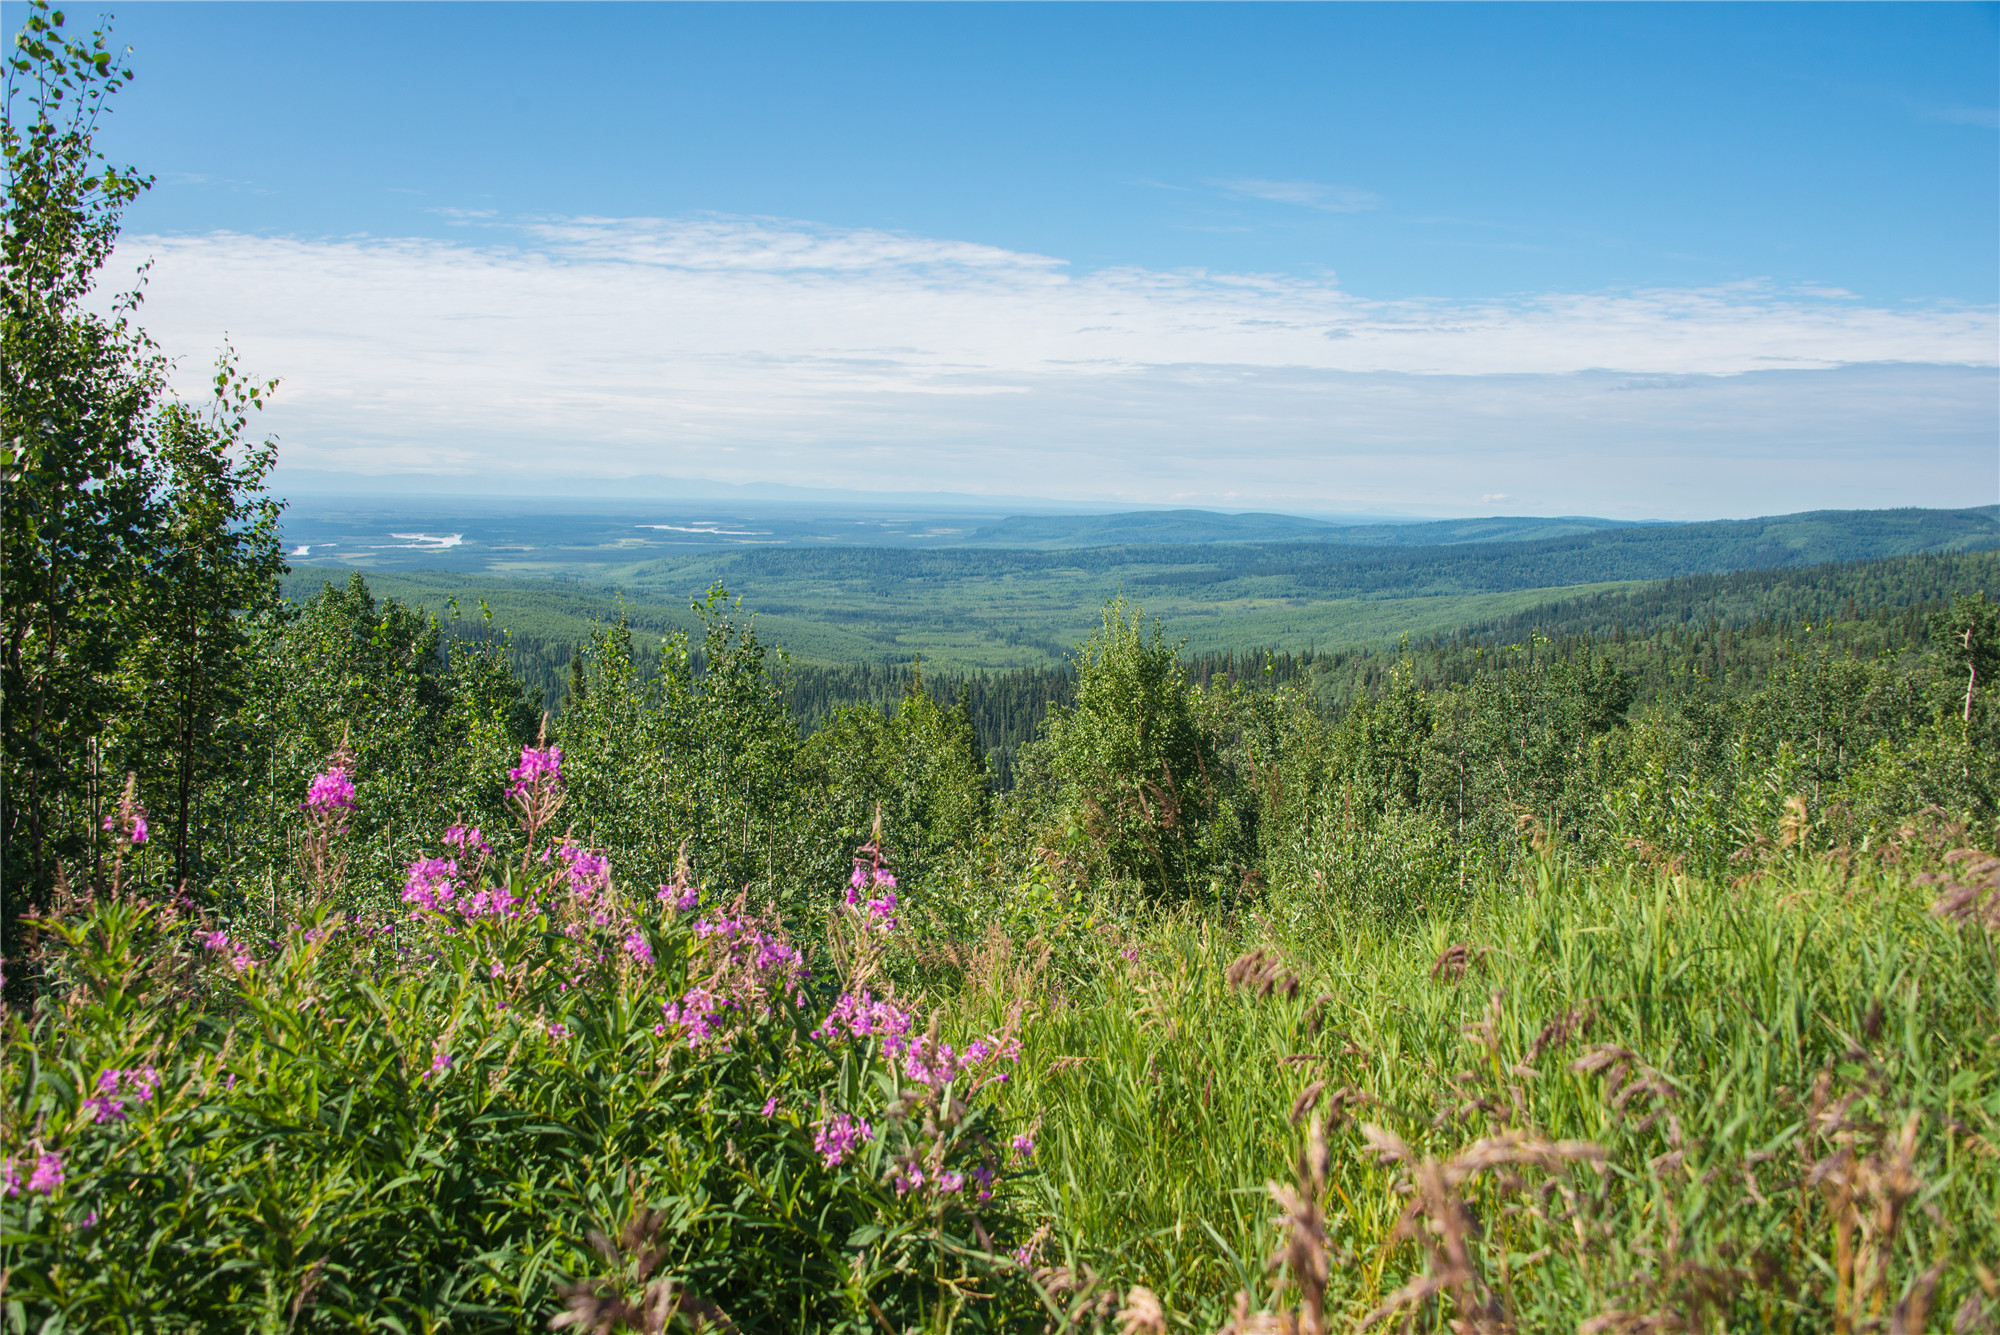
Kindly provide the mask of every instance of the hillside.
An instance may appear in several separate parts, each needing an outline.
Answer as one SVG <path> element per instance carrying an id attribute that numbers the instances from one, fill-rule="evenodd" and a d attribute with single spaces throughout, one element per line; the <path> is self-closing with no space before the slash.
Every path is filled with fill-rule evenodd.
<path id="1" fill-rule="evenodd" d="M 1526 540 L 1488 540 L 1474 521 L 1409 526 L 1444 540 L 1423 546 L 1359 546 L 1328 541 L 1263 543 L 1142 543 L 1058 550 L 780 545 L 730 549 L 688 547 L 673 556 L 597 567 L 526 561 L 461 570 L 401 566 L 367 572 L 377 592 L 441 611 L 454 596 L 469 616 L 483 600 L 511 632 L 532 680 L 550 686 L 595 623 L 624 614 L 644 639 L 690 627 L 687 600 L 720 582 L 758 614 L 761 632 L 803 664 L 905 663 L 920 655 L 938 668 L 966 672 L 1052 666 L 1090 630 L 1104 601 L 1122 591 L 1169 621 L 1195 652 L 1222 653 L 1260 646 L 1328 650 L 1450 635 L 1468 626 L 1528 624 L 1544 606 L 1566 599 L 1615 597 L 1629 583 L 2000 546 L 2000 521 L 1989 508 L 1960 511 L 1827 512 L 1749 521 L 1605 528 Z M 347 567 L 298 562 L 284 587 L 295 600 L 347 575 Z"/>

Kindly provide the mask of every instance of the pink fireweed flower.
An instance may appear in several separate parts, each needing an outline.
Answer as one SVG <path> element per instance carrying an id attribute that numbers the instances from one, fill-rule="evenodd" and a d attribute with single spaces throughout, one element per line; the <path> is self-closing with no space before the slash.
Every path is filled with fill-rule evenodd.
<path id="1" fill-rule="evenodd" d="M 477 825 L 469 828 L 462 825 L 448 825 L 444 831 L 444 846 L 453 847 L 478 861 L 487 861 L 495 847 L 481 836 Z"/>
<path id="2" fill-rule="evenodd" d="M 838 1167 L 859 1145 L 873 1139 L 873 1128 L 864 1120 L 842 1113 L 824 1117 L 815 1123 L 814 1149 L 822 1155 L 825 1168 Z"/>
<path id="3" fill-rule="evenodd" d="M 663 904 L 669 904 L 678 912 L 688 912 L 699 907 L 700 892 L 698 887 L 671 883 L 658 886 L 658 897 Z"/>
<path id="4" fill-rule="evenodd" d="M 895 892 L 897 884 L 895 876 L 870 848 L 863 851 L 873 858 L 872 865 L 868 857 L 856 857 L 845 898 L 846 904 L 859 915 L 865 926 L 878 933 L 892 931 L 896 925 L 895 912 L 898 901 Z M 871 896 L 869 891 L 880 891 Z"/>
<path id="5" fill-rule="evenodd" d="M 95 1124 L 126 1121 L 125 1103 L 127 1099 L 143 1105 L 153 1098 L 159 1086 L 159 1075 L 156 1068 L 148 1066 L 123 1070 L 108 1069 L 98 1075 L 96 1095 L 84 1101 L 84 1106 L 93 1110 Z"/>
<path id="6" fill-rule="evenodd" d="M 453 1066 L 454 1060 L 446 1050 L 439 1048 L 435 1054 L 429 1071 L 419 1078 L 426 1079 L 440 1077 Z"/>
<path id="7" fill-rule="evenodd" d="M 561 770 L 562 753 L 559 747 L 538 748 L 524 745 L 521 752 L 519 764 L 509 772 L 510 783 L 505 795 L 511 800 L 520 802 L 529 800 L 532 795 L 546 787 L 557 786 L 563 782 Z"/>
<path id="8" fill-rule="evenodd" d="M 442 837 L 444 843 L 449 846 L 470 852 L 476 850 L 481 857 L 491 855 L 491 846 L 481 837 L 481 831 L 476 827 L 468 828 L 461 825 L 454 825 L 447 828 Z"/>
<path id="9" fill-rule="evenodd" d="M 663 1017 L 666 1023 L 680 1029 L 691 1048 L 698 1048 L 715 1037 L 718 1024 L 725 1012 L 733 1007 L 732 999 L 718 996 L 705 988 L 696 987 L 688 990 L 678 1004 L 671 1002 L 662 1002 Z M 725 1040 L 720 1046 L 721 1051 L 728 1051 L 730 1045 Z"/>
<path id="10" fill-rule="evenodd" d="M 651 946 L 640 932 L 634 931 L 627 936 L 624 943 L 624 949 L 636 961 L 648 968 L 654 967 L 654 953 Z"/>
<path id="11" fill-rule="evenodd" d="M 460 908 L 466 918 L 475 918 L 489 916 L 499 918 L 511 917 L 516 911 L 534 912 L 534 904 L 515 895 L 504 885 L 494 885 L 479 890 L 460 901 Z"/>
<path id="12" fill-rule="evenodd" d="M 134 846 L 146 844 L 149 836 L 149 829 L 144 811 L 134 803 L 129 810 L 124 810 L 118 815 L 107 815 L 101 824 L 105 833 L 118 835 L 121 818 L 124 826 L 123 837 Z"/>
<path id="13" fill-rule="evenodd" d="M 22 1179 L 20 1171 L 12 1157 L 0 1159 L 0 1196 L 10 1198 L 20 1194 L 22 1187 Z"/>
<path id="14" fill-rule="evenodd" d="M 35 1168 L 26 1185 L 27 1192 L 34 1194 L 53 1194 L 64 1180 L 64 1165 L 59 1153 L 44 1151 L 39 1154 Z"/>
<path id="15" fill-rule="evenodd" d="M 355 789 L 348 771 L 341 764 L 334 764 L 312 780 L 302 808 L 317 815 L 332 816 L 355 807 Z"/>
<path id="16" fill-rule="evenodd" d="M 424 910 L 441 911 L 450 906 L 456 894 L 455 879 L 459 870 L 454 858 L 418 858 L 410 865 L 402 900 Z"/>
<path id="17" fill-rule="evenodd" d="M 779 1109 L 779 1099 L 773 1094 L 762 1107 L 762 1115 L 767 1118 L 775 1116 Z"/>
<path id="18" fill-rule="evenodd" d="M 610 886 L 610 870 L 608 860 L 604 855 L 565 839 L 556 848 L 556 853 L 565 864 L 564 874 L 573 894 L 579 898 L 587 899 Z"/>
<path id="19" fill-rule="evenodd" d="M 256 960 L 247 943 L 233 941 L 225 931 L 219 930 L 201 935 L 199 940 L 206 949 L 219 952 L 231 952 L 230 963 L 234 970 L 240 973 L 254 967 Z"/>
<path id="20" fill-rule="evenodd" d="M 912 1016 L 886 999 L 878 1000 L 865 990 L 859 994 L 842 993 L 821 1025 L 812 1031 L 812 1036 L 825 1042 L 876 1037 L 883 1039 L 885 1049 L 893 1055 L 900 1050 L 912 1027 Z"/>
<path id="21" fill-rule="evenodd" d="M 1013 1137 L 1011 1143 L 1012 1148 L 1019 1157 L 1024 1160 L 1031 1158 L 1035 1151 L 1035 1143 L 1032 1134 L 1022 1133 Z"/>
<path id="22" fill-rule="evenodd" d="M 898 1163 L 892 1175 L 892 1183 L 897 1195 L 901 1196 L 922 1187 L 926 1179 L 925 1174 L 921 1166 L 914 1162 Z"/>

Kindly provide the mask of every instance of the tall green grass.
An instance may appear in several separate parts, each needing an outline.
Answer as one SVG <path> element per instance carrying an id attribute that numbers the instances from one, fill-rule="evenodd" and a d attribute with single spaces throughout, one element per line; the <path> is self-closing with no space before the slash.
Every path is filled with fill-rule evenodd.
<path id="1" fill-rule="evenodd" d="M 1526 881 L 1486 888 L 1459 919 L 1401 933 L 1344 917 L 1287 940 L 1256 919 L 1227 926 L 1195 915 L 1164 917 L 1104 938 L 1093 968 L 1031 985 L 1037 1008 L 1010 1101 L 1015 1121 L 1040 1119 L 1036 1174 L 1026 1181 L 1025 1214 L 1047 1226 L 1043 1259 L 1116 1295 L 1140 1284 L 1157 1293 L 1174 1328 L 1213 1330 L 1227 1320 L 1239 1289 L 1254 1307 L 1279 1299 L 1265 1262 L 1282 1240 L 1266 1182 L 1290 1182 L 1308 1115 L 1331 1124 L 1329 1314 L 1359 1321 L 1425 1268 L 1422 1248 L 1396 1233 L 1414 1166 L 1386 1164 L 1370 1148 L 1369 1124 L 1444 1162 L 1479 1139 L 1513 1134 L 1601 1147 L 1604 1165 L 1485 1172 L 1464 1187 L 1480 1231 L 1470 1244 L 1481 1279 L 1519 1330 L 1648 1329 L 1812 1331 L 1869 1328 L 1929 1280 L 1940 1312 L 1995 1306 L 1992 1269 L 2000 1255 L 2000 1001 L 1993 937 L 1930 916 L 1931 893 L 1902 872 L 1799 861 L 1738 884 L 1576 873 L 1545 860 Z M 1853 1199 L 1862 1223 L 1842 1255 L 1838 1179 L 1892 1163 L 1907 1122 L 1914 1193 L 1889 1222 L 1864 1182 Z M 994 965 L 1006 951 L 990 946 L 954 1002 L 963 1024 L 993 1023 L 1033 971 Z M 1418 1329 L 1441 1329 L 1464 1312 L 1437 1295 L 1412 1308 Z M 1272 990 L 1230 984 L 1230 965 L 1251 947 Z"/>

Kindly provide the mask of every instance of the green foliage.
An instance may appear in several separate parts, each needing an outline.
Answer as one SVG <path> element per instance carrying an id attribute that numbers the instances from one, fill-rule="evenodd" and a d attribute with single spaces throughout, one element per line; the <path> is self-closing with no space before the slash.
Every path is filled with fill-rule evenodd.
<path id="1" fill-rule="evenodd" d="M 146 616 L 122 667 L 125 703 L 115 733 L 115 754 L 147 775 L 140 795 L 167 817 L 164 828 L 176 883 L 219 871 L 214 842 L 230 822 L 230 811 L 257 793 L 258 712 L 252 698 L 257 689 L 256 627 L 275 612 L 278 574 L 283 566 L 277 531 L 278 504 L 263 494 L 263 482 L 276 457 L 273 444 L 246 445 L 242 438 L 248 415 L 271 387 L 245 384 L 226 355 L 217 366 L 215 399 L 205 417 L 178 403 L 162 413 L 158 457 L 167 478 L 145 586 Z"/>
<path id="2" fill-rule="evenodd" d="M 236 854 L 230 875 L 213 886 L 221 900 L 263 902 L 272 916 L 303 891 L 286 820 L 304 798 L 309 782 L 337 749 L 346 748 L 360 796 L 352 831 L 349 882 L 356 896 L 379 904 L 393 902 L 407 864 L 433 832 L 453 822 L 490 826 L 502 820 L 501 784 L 521 745 L 535 736 L 540 714 L 518 688 L 505 662 L 505 640 L 447 639 L 439 622 L 393 600 L 378 602 L 358 575 L 342 587 L 326 585 L 318 597 L 267 631 L 259 650 L 271 687 L 263 702 L 268 713 L 253 760 L 260 768 L 256 791 L 238 810 L 229 837 Z"/>
<path id="3" fill-rule="evenodd" d="M 1054 845 L 1087 875 L 1133 881 L 1151 898 L 1215 897 L 1236 887 L 1242 849 L 1232 822 L 1230 775 L 1222 763 L 1219 718 L 1209 702 L 1189 685 L 1175 648 L 1166 644 L 1160 627 L 1119 598 L 1106 605 L 1099 630 L 1077 652 L 1075 704 L 1051 712 L 1045 740 L 1024 767 L 1030 777 L 1027 799 L 1045 806 Z"/>
<path id="4" fill-rule="evenodd" d="M 602 629 L 584 658 L 585 695 L 563 713 L 561 740 L 580 765 L 568 817 L 595 842 L 614 850 L 641 874 L 665 880 L 684 848 L 703 883 L 734 887 L 774 883 L 790 852 L 796 792 L 792 768 L 798 737 L 753 625 L 738 621 L 726 592 L 718 588 L 693 604 L 702 631 L 698 652 L 685 633 L 667 639 L 655 673 L 645 673 L 634 657 L 631 629 L 624 622 Z"/>
<path id="5" fill-rule="evenodd" d="M 741 1330 L 877 1330 L 880 1319 L 990 1328 L 1023 1309 L 1017 1270 L 1000 1255 L 1024 1230 L 981 1186 L 1007 1165 L 1003 1129 L 991 1119 L 994 1068 L 1010 1063 L 1005 1031 L 955 1060 L 892 1005 L 869 1005 L 875 1029 L 857 1033 L 826 989 L 809 989 L 798 957 L 774 926 L 719 908 L 699 918 L 649 894 L 622 895 L 580 862 L 531 878 L 533 845 L 484 853 L 468 843 L 438 887 L 453 896 L 403 920 L 311 913 L 264 947 L 262 925 L 192 921 L 170 901 L 133 899 L 133 887 L 48 921 L 50 968 L 62 983 L 32 1019 L 6 1018 L 0 1080 L 0 1145 L 9 1184 L 0 1242 L 7 1330 L 543 1329 L 558 1311 L 643 1304 L 667 1284 L 697 1311 L 722 1310 Z M 591 1231 L 623 1239 L 623 1250 L 593 1255 Z M 53 1157 L 60 1181 L 28 1180 Z"/>
<path id="6" fill-rule="evenodd" d="M 109 320 L 83 308 L 115 240 L 120 213 L 151 181 L 104 162 L 92 144 L 92 130 L 110 95 L 132 78 L 101 28 L 85 40 L 66 36 L 61 14 L 34 0 L 7 63 L 4 116 L 0 121 L 7 185 L 0 245 L 5 307 L 0 346 L 6 392 L 0 398 L 0 602 L 5 607 L 3 812 L 9 953 L 19 904 L 47 894 L 57 863 L 88 850 L 97 739 L 117 705 L 115 666 L 135 632 L 135 610 L 154 520 L 152 467 L 146 448 L 150 416 L 163 389 L 163 363 L 126 318 L 137 298 L 118 300 Z"/>
<path id="7" fill-rule="evenodd" d="M 987 826 L 991 799 L 987 776 L 965 704 L 946 710 L 925 689 L 921 675 L 913 674 L 893 715 L 866 706 L 838 711 L 802 743 L 799 761 L 803 790 L 822 806 L 817 821 L 831 846 L 852 847 L 877 836 L 896 853 L 901 874 L 920 878 L 974 846 Z"/>

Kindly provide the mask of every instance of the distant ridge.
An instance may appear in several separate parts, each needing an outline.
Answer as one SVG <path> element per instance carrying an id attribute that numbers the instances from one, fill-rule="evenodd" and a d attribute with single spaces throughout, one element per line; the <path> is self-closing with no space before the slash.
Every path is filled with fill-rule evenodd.
<path id="1" fill-rule="evenodd" d="M 1639 526 L 1648 521 L 1623 521 L 1586 517 L 1501 517 L 1360 524 L 1266 512 L 1228 513 L 1196 509 L 1075 515 L 1018 515 L 978 528 L 963 545 L 1047 550 L 1140 543 L 1196 544 L 1313 541 L 1369 546 L 1427 546 L 1494 541 L 1527 541 Z"/>

